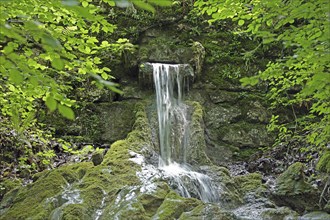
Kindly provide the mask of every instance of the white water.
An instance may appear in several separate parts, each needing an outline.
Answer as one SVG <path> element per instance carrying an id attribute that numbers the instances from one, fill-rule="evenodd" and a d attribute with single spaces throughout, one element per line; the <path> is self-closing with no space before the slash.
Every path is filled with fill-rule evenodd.
<path id="1" fill-rule="evenodd" d="M 212 186 L 211 178 L 203 174 L 193 171 L 187 164 L 186 158 L 187 150 L 189 150 L 189 129 L 188 106 L 182 102 L 184 77 L 180 73 L 180 64 L 175 65 L 171 64 L 153 63 L 153 75 L 156 92 L 156 96 L 159 130 L 159 141 L 160 149 L 159 168 L 162 172 L 165 178 L 169 179 L 170 184 L 184 197 L 195 197 L 207 202 L 214 202 L 218 200 L 218 197 L 216 192 Z"/>

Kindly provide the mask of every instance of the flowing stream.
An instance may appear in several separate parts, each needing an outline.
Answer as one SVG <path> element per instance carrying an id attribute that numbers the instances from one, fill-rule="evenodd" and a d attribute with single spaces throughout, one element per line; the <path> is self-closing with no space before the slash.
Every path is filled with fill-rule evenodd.
<path id="1" fill-rule="evenodd" d="M 184 90 L 184 76 L 180 72 L 180 67 L 184 67 L 185 64 L 174 64 L 152 63 L 153 69 L 153 76 L 156 92 L 157 109 L 159 128 L 159 141 L 160 147 L 159 168 L 175 190 L 179 192 L 181 196 L 198 198 L 206 202 L 216 202 L 218 198 L 216 191 L 212 185 L 211 178 L 204 174 L 193 171 L 187 162 L 187 152 L 189 149 L 189 125 L 190 121 L 189 116 L 188 106 L 182 102 L 182 98 Z"/>

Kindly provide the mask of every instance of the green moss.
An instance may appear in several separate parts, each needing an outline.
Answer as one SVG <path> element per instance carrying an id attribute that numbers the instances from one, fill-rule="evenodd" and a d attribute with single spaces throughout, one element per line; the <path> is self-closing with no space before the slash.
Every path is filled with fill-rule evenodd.
<path id="1" fill-rule="evenodd" d="M 212 165 L 211 161 L 206 154 L 205 149 L 206 149 L 206 145 L 204 132 L 203 115 L 203 109 L 199 102 L 195 102 L 186 102 L 193 107 L 193 110 L 190 127 L 190 147 L 188 152 L 187 153 L 187 158 L 188 162 L 192 164 L 207 165 Z"/>
<path id="2" fill-rule="evenodd" d="M 315 191 L 313 187 L 305 181 L 305 177 L 303 172 L 305 167 L 304 164 L 300 163 L 301 162 L 297 162 L 293 164 L 288 168 L 288 169 L 277 178 L 276 183 L 276 193 L 279 195 L 297 195 L 305 193 L 309 193 Z"/>
<path id="3" fill-rule="evenodd" d="M 330 150 L 327 150 L 321 157 L 318 162 L 316 168 L 318 170 L 322 172 L 329 173 L 330 175 Z"/>
<path id="4" fill-rule="evenodd" d="M 179 220 L 191 220 L 210 219 L 229 220 L 231 220 L 236 219 L 233 214 L 231 214 L 222 210 L 218 205 L 212 204 L 203 204 L 198 206 L 191 211 L 189 212 L 185 212 L 180 216 Z"/>
<path id="5" fill-rule="evenodd" d="M 125 187 L 123 186 L 117 193 L 115 198 L 112 199 L 112 200 L 107 206 L 104 210 L 104 216 L 103 214 L 101 220 L 114 219 L 137 219 L 141 220 L 150 219 L 147 216 L 143 206 L 137 199 L 137 195 L 140 191 L 141 190 L 137 187 Z"/>
<path id="6" fill-rule="evenodd" d="M 157 184 L 157 188 L 151 192 L 146 192 L 142 194 L 138 197 L 139 202 L 142 204 L 146 212 L 146 214 L 148 217 L 152 217 L 160 206 L 169 192 L 170 190 L 169 186 L 164 182 L 158 182 Z"/>
<path id="7" fill-rule="evenodd" d="M 196 199 L 192 198 L 184 198 L 179 196 L 179 195 L 172 191 L 166 197 L 164 201 L 160 207 L 158 208 L 157 213 L 152 217 L 155 219 L 163 220 L 174 219 L 178 219 L 183 212 L 188 212 L 195 208 L 197 206 L 201 204 L 202 204 L 202 202 Z"/>
<path id="8" fill-rule="evenodd" d="M 17 187 L 21 186 L 21 180 L 17 179 L 9 179 L 7 178 L 3 180 L 0 183 L 0 201 L 2 197 L 8 192 Z"/>
<path id="9" fill-rule="evenodd" d="M 242 148 L 235 152 L 237 153 L 233 155 L 236 157 L 234 157 L 235 159 L 240 161 L 244 161 L 248 160 L 251 156 L 257 152 L 257 149 L 253 148 Z"/>
<path id="10" fill-rule="evenodd" d="M 63 208 L 62 220 L 84 220 L 91 219 L 91 216 L 87 214 L 87 209 L 81 204 L 70 204 Z"/>
<path id="11" fill-rule="evenodd" d="M 297 219 L 299 214 L 287 207 L 279 207 L 275 209 L 268 209 L 263 212 L 262 213 L 261 217 L 262 215 L 263 219 L 271 220 L 286 219 Z"/>
<path id="12" fill-rule="evenodd" d="M 8 211 L 4 213 L 3 219 L 27 219 L 33 217 L 33 219 L 48 219 L 48 214 L 54 207 L 50 204 L 46 204 L 46 199 L 53 197 L 62 191 L 62 186 L 64 186 L 67 182 L 60 172 L 52 172 L 47 175 L 40 178 L 34 183 L 25 187 L 20 188 L 16 195 L 12 199 L 13 206 Z"/>
<path id="13" fill-rule="evenodd" d="M 250 173 L 252 174 L 248 174 L 234 177 L 235 184 L 237 184 L 237 187 L 239 190 L 243 195 L 249 192 L 255 191 L 258 189 L 263 188 L 261 189 L 266 189 L 266 188 L 262 183 L 262 175 L 258 173 Z"/>

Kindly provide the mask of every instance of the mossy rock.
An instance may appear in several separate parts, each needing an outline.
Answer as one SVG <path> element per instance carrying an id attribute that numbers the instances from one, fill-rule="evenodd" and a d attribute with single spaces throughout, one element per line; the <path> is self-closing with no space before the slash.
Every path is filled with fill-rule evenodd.
<path id="1" fill-rule="evenodd" d="M 330 174 L 330 150 L 326 150 L 322 155 L 317 164 L 316 169 L 322 172 Z"/>
<path id="2" fill-rule="evenodd" d="M 84 163 L 78 164 L 64 166 L 52 171 L 43 172 L 43 175 L 38 178 L 36 182 L 25 187 L 21 187 L 14 193 L 9 193 L 5 195 L 4 200 L 5 201 L 11 200 L 11 208 L 4 212 L 2 217 L 0 219 L 47 219 L 51 211 L 55 208 L 55 203 L 49 201 L 50 198 L 54 198 L 61 194 L 64 187 L 71 183 L 79 180 L 79 172 L 76 172 L 84 166 L 89 167 L 93 165 L 90 163 Z M 30 205 L 33 204 L 33 207 Z"/>
<path id="3" fill-rule="evenodd" d="M 107 206 L 104 210 L 104 212 L 100 219 L 102 220 L 113 219 L 128 219 L 145 220 L 150 219 L 148 218 L 146 213 L 142 204 L 138 201 L 137 196 L 138 195 L 140 190 L 139 187 L 133 187 L 129 186 L 131 187 L 124 187 L 120 190 L 116 196 L 116 198 L 108 205 Z"/>
<path id="4" fill-rule="evenodd" d="M 177 219 L 180 217 L 183 212 L 188 212 L 190 211 L 202 203 L 201 201 L 193 198 L 184 198 L 172 191 L 166 197 L 164 201 L 158 209 L 156 214 L 151 218 L 153 219 L 166 220 Z"/>
<path id="5" fill-rule="evenodd" d="M 0 182 L 0 201 L 6 193 L 12 190 L 17 187 L 21 186 L 21 184 L 22 184 L 20 179 L 12 179 L 6 178 Z"/>
<path id="6" fill-rule="evenodd" d="M 300 213 L 304 212 L 306 210 L 317 210 L 318 206 L 319 192 L 307 182 L 304 173 L 305 165 L 299 162 L 296 162 L 289 167 L 286 171 L 279 176 L 276 180 L 275 190 L 272 196 L 276 204 L 280 206 L 288 206 L 292 208 L 296 211 Z"/>
<path id="7" fill-rule="evenodd" d="M 250 192 L 254 192 L 259 191 L 256 193 L 260 193 L 260 191 L 265 191 L 266 189 L 266 188 L 262 183 L 262 175 L 258 173 L 251 173 L 245 175 L 235 176 L 234 179 L 236 185 L 242 195 L 246 195 L 245 194 Z"/>
<path id="8" fill-rule="evenodd" d="M 211 165 L 211 161 L 206 154 L 205 149 L 206 151 L 206 145 L 204 128 L 203 113 L 203 109 L 200 103 L 196 102 L 189 102 L 187 103 L 193 107 L 193 112 L 191 117 L 190 130 L 189 128 L 190 134 L 190 146 L 187 153 L 187 162 L 193 165 L 195 164 L 202 165 Z"/>
<path id="9" fill-rule="evenodd" d="M 279 207 L 275 209 L 275 208 L 268 209 L 262 212 L 261 215 L 262 219 L 272 220 L 285 219 L 298 219 L 298 213 L 292 210 L 287 207 Z"/>
<path id="10" fill-rule="evenodd" d="M 139 165 L 130 160 L 132 156 L 129 151 L 142 153 L 143 149 L 152 147 L 150 130 L 144 108 L 145 103 L 138 104 L 134 111 L 136 120 L 133 127 L 134 129 L 125 140 L 118 141 L 113 144 L 105 156 L 103 162 L 95 167 L 92 162 L 87 162 L 68 165 L 52 170 L 42 172 L 34 176 L 35 182 L 26 186 L 15 189 L 5 195 L 0 207 L 1 219 L 81 219 L 91 219 L 95 218 L 95 213 L 102 205 L 102 203 L 113 204 L 118 194 L 126 187 L 136 187 L 142 184 L 135 173 L 141 169 Z M 146 215 L 143 204 L 136 199 L 136 203 L 132 205 L 138 209 L 141 214 L 141 220 Z M 130 219 L 129 215 L 124 214 L 122 219 Z"/>
<path id="11" fill-rule="evenodd" d="M 219 187 L 218 191 L 219 195 L 219 202 L 221 205 L 221 207 L 225 208 L 232 209 L 239 206 L 239 205 L 243 204 L 243 198 L 240 193 L 238 186 L 235 182 L 234 178 L 231 177 L 228 169 L 224 167 L 216 166 L 210 166 L 209 168 L 210 172 L 205 172 L 211 177 L 214 182 L 219 183 Z"/>
<path id="12" fill-rule="evenodd" d="M 87 214 L 87 209 L 81 204 L 71 204 L 67 206 L 63 209 L 63 214 L 61 220 L 86 220 L 91 219 L 91 216 Z"/>
<path id="13" fill-rule="evenodd" d="M 330 214 L 326 213 L 327 212 L 318 211 L 314 211 L 309 213 L 308 213 L 302 216 L 301 219 L 312 220 L 329 220 L 330 218 Z"/>
<path id="14" fill-rule="evenodd" d="M 298 195 L 298 194 L 314 192 L 315 190 L 310 184 L 306 182 L 306 179 L 304 173 L 305 165 L 299 162 L 295 162 L 297 163 L 292 164 L 289 168 L 276 179 L 276 194 L 279 195 Z"/>
<path id="15" fill-rule="evenodd" d="M 233 214 L 225 211 L 221 209 L 218 205 L 212 204 L 204 204 L 198 206 L 191 211 L 189 212 L 185 212 L 180 216 L 179 220 L 198 220 L 202 219 L 209 220 L 216 220 L 214 219 L 221 220 L 233 220 L 237 219 Z"/>
<path id="16" fill-rule="evenodd" d="M 155 214 L 157 210 L 163 202 L 165 198 L 170 191 L 170 189 L 168 185 L 164 182 L 157 182 L 156 185 L 156 189 L 149 192 L 148 191 L 138 196 L 138 199 L 143 206 L 146 211 L 146 215 L 149 217 L 151 217 Z"/>

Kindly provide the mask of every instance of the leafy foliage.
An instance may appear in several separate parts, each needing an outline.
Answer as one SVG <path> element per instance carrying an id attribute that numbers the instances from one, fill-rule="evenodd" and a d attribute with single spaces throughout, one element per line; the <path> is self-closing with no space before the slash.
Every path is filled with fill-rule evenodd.
<path id="1" fill-rule="evenodd" d="M 281 45 L 282 53 L 278 59 L 269 63 L 265 71 L 260 71 L 256 76 L 241 79 L 242 85 L 255 85 L 261 82 L 266 82 L 269 88 L 268 96 L 272 103 L 272 108 L 277 108 L 281 106 L 288 106 L 292 108 L 295 116 L 295 125 L 289 124 L 284 124 L 275 118 L 270 128 L 274 130 L 279 129 L 281 134 L 290 134 L 289 130 L 294 131 L 299 126 L 307 135 L 307 141 L 315 146 L 325 147 L 330 141 L 330 74 L 329 70 L 330 64 L 329 60 L 330 38 L 329 13 L 329 4 L 327 0 L 306 1 L 294 0 L 287 1 L 277 0 L 253 1 L 225 0 L 211 0 L 209 1 L 197 0 L 194 5 L 202 14 L 206 14 L 210 16 L 209 23 L 227 19 L 237 22 L 236 32 L 249 34 L 259 40 L 261 40 L 263 45 Z M 302 107 L 307 108 L 310 112 L 298 118 L 294 110 Z"/>
<path id="2" fill-rule="evenodd" d="M 121 92 L 117 89 L 117 84 L 110 81 L 113 77 L 109 74 L 111 70 L 103 65 L 101 53 L 119 53 L 131 45 L 125 39 L 100 41 L 98 36 L 111 35 L 117 27 L 107 22 L 100 12 L 99 7 L 89 0 L 85 1 L 67 0 L 62 1 L 58 0 L 45 1 L 37 0 L 9 0 L 1 3 L 0 30 L 0 71 L 1 75 L 0 82 L 0 119 L 2 126 L 0 133 L 1 145 L 1 167 L 7 162 L 19 163 L 19 170 L 40 170 L 49 165 L 50 161 L 55 155 L 52 143 L 62 140 L 53 140 L 52 131 L 37 121 L 37 116 L 44 115 L 43 111 L 47 111 L 46 106 L 50 112 L 57 111 L 67 119 L 75 119 L 74 109 L 77 103 L 69 93 L 80 83 L 87 81 L 92 76 L 99 85 L 107 87 L 116 92 Z M 107 1 L 108 7 L 115 6 L 115 1 Z M 69 145 L 63 143 L 64 147 Z"/>
<path id="3" fill-rule="evenodd" d="M 32 0 L 20 1 L 12 0 L 1 4 L 2 15 L 0 22 L 1 30 L 0 34 L 1 46 L 1 73 L 3 81 L 1 85 L 2 114 L 12 116 L 12 109 L 17 109 L 23 118 L 37 107 L 36 102 L 43 99 L 51 111 L 58 109 L 63 116 L 70 119 L 74 119 L 74 114 L 71 108 L 75 102 L 67 97 L 66 93 L 71 90 L 70 81 L 74 80 L 81 81 L 91 74 L 101 75 L 103 79 L 112 79 L 108 73 L 110 69 L 100 66 L 102 61 L 97 55 L 100 51 L 113 45 L 105 41 L 100 43 L 95 35 L 101 32 L 110 33 L 114 31 L 115 26 L 109 23 L 101 16 L 96 14 L 99 8 L 83 0 L 81 8 L 78 1 L 44 1 Z M 110 89 L 115 89 L 116 84 L 110 84 Z"/>

